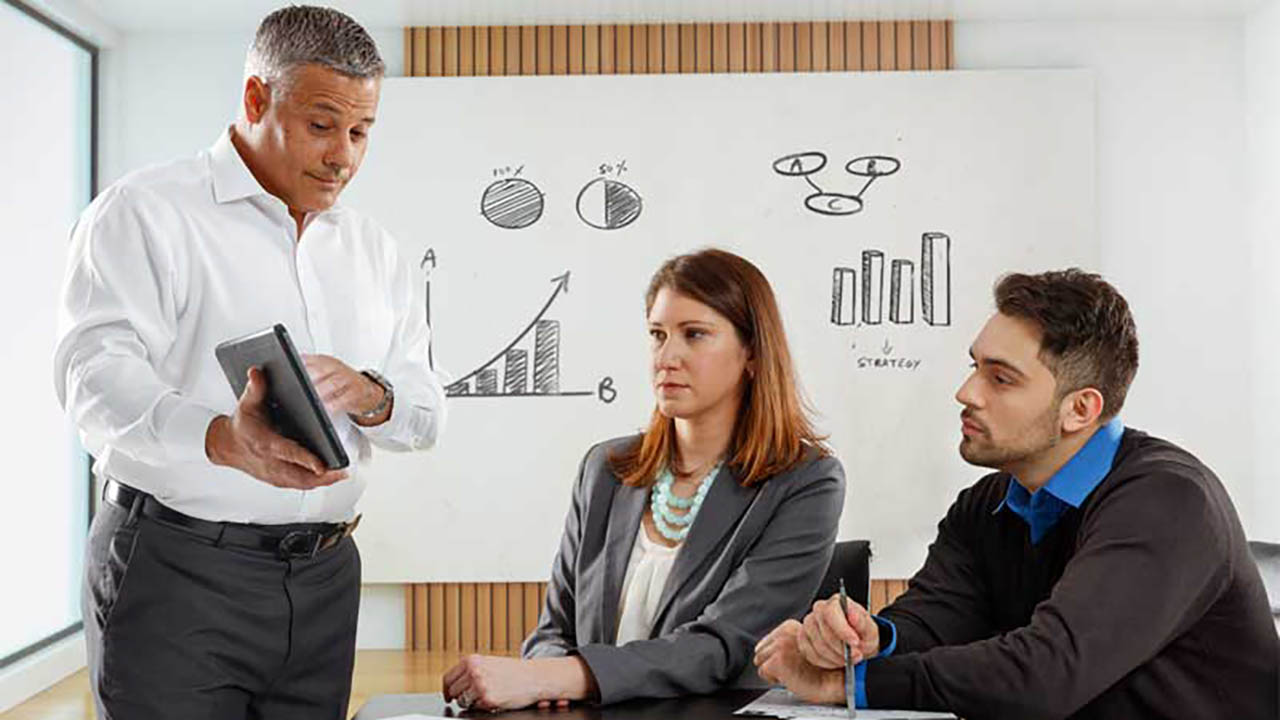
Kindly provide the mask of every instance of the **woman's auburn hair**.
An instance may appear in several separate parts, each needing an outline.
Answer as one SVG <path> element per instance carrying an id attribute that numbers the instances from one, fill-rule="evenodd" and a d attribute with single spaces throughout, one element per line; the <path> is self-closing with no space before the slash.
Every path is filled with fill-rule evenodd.
<path id="1" fill-rule="evenodd" d="M 726 463 L 739 474 L 743 486 L 752 487 L 803 462 L 810 447 L 823 457 L 830 453 L 824 438 L 816 433 L 799 389 L 778 306 L 770 284 L 758 268 L 745 259 L 727 251 L 711 248 L 670 258 L 653 275 L 645 297 L 646 316 L 652 308 L 657 295 L 664 287 L 708 306 L 729 320 L 749 353 L 751 371 L 746 373 L 742 400 L 731 439 Z M 673 419 L 665 416 L 655 407 L 647 428 L 638 440 L 610 454 L 611 467 L 624 485 L 640 487 L 651 485 L 664 466 L 673 466 L 677 459 Z"/>

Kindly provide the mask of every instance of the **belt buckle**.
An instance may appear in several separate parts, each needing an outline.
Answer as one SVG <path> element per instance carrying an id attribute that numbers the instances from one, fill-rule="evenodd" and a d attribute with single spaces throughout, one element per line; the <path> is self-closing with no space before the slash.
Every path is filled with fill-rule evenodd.
<path id="1" fill-rule="evenodd" d="M 280 540 L 277 546 L 277 555 L 282 559 L 305 559 L 313 558 L 318 552 L 323 538 L 322 534 L 316 531 L 307 531 L 295 530 L 288 533 Z"/>

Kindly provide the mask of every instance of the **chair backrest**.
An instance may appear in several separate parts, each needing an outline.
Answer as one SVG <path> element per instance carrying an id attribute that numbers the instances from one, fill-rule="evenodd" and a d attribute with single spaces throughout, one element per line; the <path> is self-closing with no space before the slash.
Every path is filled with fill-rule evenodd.
<path id="1" fill-rule="evenodd" d="M 869 540 L 850 540 L 836 543 L 831 561 L 824 578 L 815 596 L 815 600 L 827 598 L 839 592 L 839 580 L 843 577 L 849 598 L 865 607 L 869 607 L 871 549 Z"/>
<path id="2" fill-rule="evenodd" d="M 1273 543 L 1254 541 L 1249 541 L 1249 548 L 1258 568 L 1268 595 L 1273 617 L 1280 624 L 1280 543 Z"/>

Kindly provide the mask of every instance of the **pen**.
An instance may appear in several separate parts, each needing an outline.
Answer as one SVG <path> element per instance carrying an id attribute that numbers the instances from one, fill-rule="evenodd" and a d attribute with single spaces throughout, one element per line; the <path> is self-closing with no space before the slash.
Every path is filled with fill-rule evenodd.
<path id="1" fill-rule="evenodd" d="M 850 718 L 856 718 L 855 675 L 852 662 L 851 646 L 846 642 L 844 646 L 844 681 L 847 713 Z M 844 579 L 841 577 L 839 586 L 840 596 L 840 606 L 842 614 L 847 622 L 848 614 L 848 599 Z"/>

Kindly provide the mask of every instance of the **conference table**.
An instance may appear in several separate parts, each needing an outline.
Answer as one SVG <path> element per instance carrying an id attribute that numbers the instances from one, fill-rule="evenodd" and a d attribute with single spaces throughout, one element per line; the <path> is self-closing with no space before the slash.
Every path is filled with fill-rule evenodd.
<path id="1" fill-rule="evenodd" d="M 730 720 L 735 710 L 745 706 L 761 694 L 762 690 L 725 690 L 711 695 L 691 696 L 673 699 L 628 701 L 607 706 L 588 704 L 575 704 L 564 710 L 551 710 L 525 709 L 494 714 L 483 711 L 465 712 L 445 703 L 440 693 L 384 695 L 372 697 L 355 716 L 352 720 L 380 720 L 415 713 L 429 716 L 494 718 L 504 720 L 657 720 L 671 718 L 686 720 Z"/>

